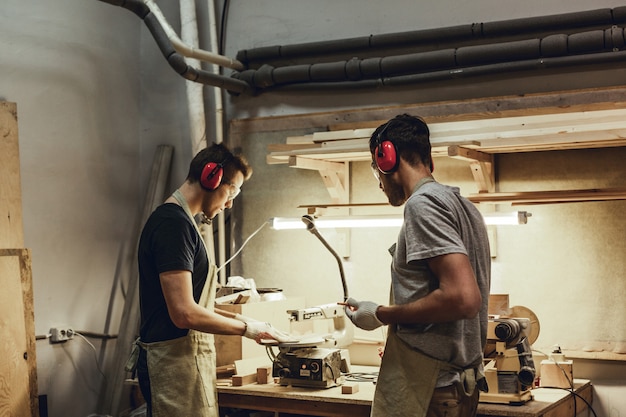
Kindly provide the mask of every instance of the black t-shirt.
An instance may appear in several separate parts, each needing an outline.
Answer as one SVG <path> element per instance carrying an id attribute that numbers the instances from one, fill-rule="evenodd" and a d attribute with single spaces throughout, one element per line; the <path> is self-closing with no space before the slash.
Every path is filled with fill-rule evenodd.
<path id="1" fill-rule="evenodd" d="M 184 336 L 188 333 L 188 329 L 181 329 L 175 326 L 169 316 L 166 304 L 160 283 L 159 274 L 164 272 L 178 270 L 192 271 L 193 293 L 195 301 L 199 302 L 202 291 L 205 284 L 208 270 L 208 257 L 202 240 L 191 220 L 180 206 L 171 203 L 167 203 L 158 207 L 151 215 L 144 226 L 140 239 L 138 251 L 139 281 L 141 316 L 140 336 L 142 341 L 149 342 L 168 340 Z"/>

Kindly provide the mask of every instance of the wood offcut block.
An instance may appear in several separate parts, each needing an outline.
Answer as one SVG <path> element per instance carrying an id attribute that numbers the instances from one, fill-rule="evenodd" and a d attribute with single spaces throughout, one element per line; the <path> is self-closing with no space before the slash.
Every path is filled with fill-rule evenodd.
<path id="1" fill-rule="evenodd" d="M 257 381 L 257 374 L 255 371 L 255 373 L 244 375 L 232 375 L 231 380 L 232 386 L 241 386 L 251 384 Z"/>
<path id="2" fill-rule="evenodd" d="M 270 380 L 271 371 L 272 367 L 258 367 L 257 370 L 256 382 L 259 384 L 268 384 Z"/>
<path id="3" fill-rule="evenodd" d="M 358 382 L 354 382 L 356 383 L 346 383 L 342 385 L 342 389 L 341 390 L 342 394 L 353 394 L 358 392 L 359 390 L 359 386 Z"/>

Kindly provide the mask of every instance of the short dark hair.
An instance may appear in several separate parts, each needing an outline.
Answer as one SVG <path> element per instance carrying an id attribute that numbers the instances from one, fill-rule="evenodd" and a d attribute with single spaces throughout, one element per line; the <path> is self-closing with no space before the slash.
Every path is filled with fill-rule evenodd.
<path id="1" fill-rule="evenodd" d="M 192 160 L 190 164 L 186 180 L 191 183 L 195 183 L 199 182 L 203 170 L 206 164 L 212 162 L 223 164 L 224 174 L 223 178 L 229 182 L 235 176 L 236 172 L 241 172 L 245 180 L 249 179 L 252 174 L 252 169 L 245 158 L 240 154 L 231 152 L 224 144 L 213 143 L 212 145 L 199 151 L 197 155 Z"/>
<path id="2" fill-rule="evenodd" d="M 420 162 L 427 166 L 431 166 L 431 148 L 429 128 L 423 119 L 420 117 L 407 114 L 402 114 L 395 117 L 377 128 L 373 133 L 369 142 L 370 153 L 374 154 L 378 145 L 384 141 L 389 141 L 393 143 L 396 149 L 397 155 L 413 166 Z"/>

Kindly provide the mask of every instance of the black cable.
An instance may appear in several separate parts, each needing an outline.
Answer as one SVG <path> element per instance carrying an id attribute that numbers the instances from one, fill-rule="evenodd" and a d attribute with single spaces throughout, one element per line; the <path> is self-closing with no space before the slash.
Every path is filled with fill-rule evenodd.
<path id="1" fill-rule="evenodd" d="M 218 54 L 223 55 L 224 54 L 225 44 L 225 36 L 227 16 L 229 7 L 229 0 L 224 0 L 224 2 L 221 16 L 220 33 L 218 45 L 219 45 L 219 49 Z"/>
<path id="2" fill-rule="evenodd" d="M 344 374 L 346 381 L 355 382 L 371 382 L 375 384 L 377 380 L 378 376 L 378 372 L 349 372 Z"/>
<path id="3" fill-rule="evenodd" d="M 583 397 L 579 394 L 574 391 L 573 389 L 567 388 L 547 386 L 542 386 L 539 388 L 553 389 L 557 389 L 564 390 L 568 392 L 574 396 L 582 400 L 587 406 L 594 416 L 595 417 L 597 417 L 597 415 L 591 404 Z M 573 416 L 576 417 L 577 413 L 576 410 L 576 398 L 574 398 L 574 412 Z"/>

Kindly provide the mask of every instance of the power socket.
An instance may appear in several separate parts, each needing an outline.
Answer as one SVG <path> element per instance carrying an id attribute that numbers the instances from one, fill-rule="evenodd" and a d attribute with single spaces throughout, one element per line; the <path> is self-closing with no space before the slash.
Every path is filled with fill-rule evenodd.
<path id="1" fill-rule="evenodd" d="M 72 328 L 68 327 L 54 327 L 50 329 L 50 343 L 61 343 L 73 339 L 75 333 Z"/>

